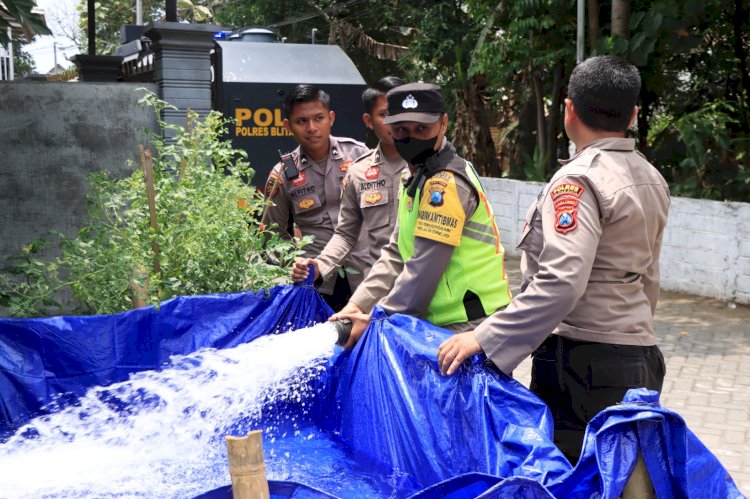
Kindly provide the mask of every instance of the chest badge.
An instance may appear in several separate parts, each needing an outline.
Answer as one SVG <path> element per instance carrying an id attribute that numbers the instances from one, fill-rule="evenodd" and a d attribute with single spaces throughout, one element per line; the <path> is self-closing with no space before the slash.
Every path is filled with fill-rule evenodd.
<path id="1" fill-rule="evenodd" d="M 300 201 L 299 200 L 298 207 L 301 209 L 306 210 L 310 208 L 315 204 L 314 200 L 310 198 L 307 198 Z"/>
<path id="2" fill-rule="evenodd" d="M 374 180 L 378 178 L 380 174 L 380 168 L 376 166 L 371 166 L 373 167 L 368 168 L 365 173 L 365 178 L 368 180 Z"/>
<path id="3" fill-rule="evenodd" d="M 347 161 L 346 161 L 340 165 L 339 166 L 339 170 L 342 172 L 347 172 L 352 162 L 353 161 L 349 160 Z"/>
<path id="4" fill-rule="evenodd" d="M 374 204 L 381 200 L 383 196 L 380 192 L 370 192 L 372 193 L 368 193 L 365 197 L 365 202 L 369 204 Z"/>
<path id="5" fill-rule="evenodd" d="M 306 176 L 304 172 L 299 172 L 299 176 L 291 181 L 291 184 L 296 187 L 303 186 L 306 182 Z"/>

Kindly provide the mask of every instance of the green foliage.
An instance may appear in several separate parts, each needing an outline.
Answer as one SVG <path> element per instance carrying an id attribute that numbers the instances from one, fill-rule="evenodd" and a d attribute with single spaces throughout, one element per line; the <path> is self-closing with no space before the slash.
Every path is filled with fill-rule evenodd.
<path id="1" fill-rule="evenodd" d="M 27 74 L 32 73 L 36 70 L 35 62 L 32 56 L 25 50 L 30 41 L 22 34 L 14 40 L 13 46 L 14 58 L 14 71 L 17 76 L 23 76 Z"/>
<path id="2" fill-rule="evenodd" d="M 543 152 L 538 146 L 534 148 L 533 155 L 529 155 L 526 151 L 522 150 L 521 153 L 524 163 L 524 170 L 525 180 L 540 182 L 546 182 L 551 178 L 551 174 L 548 174 L 546 170 L 549 163 L 549 155 Z"/>
<path id="3" fill-rule="evenodd" d="M 650 131 L 649 140 L 656 154 L 664 158 L 660 164 L 670 182 L 674 194 L 685 196 L 718 199 L 726 198 L 728 193 L 733 193 L 737 196 L 741 196 L 740 192 L 745 190 L 744 200 L 750 201 L 747 191 L 747 170 L 742 167 L 741 160 L 743 156 L 741 140 L 733 139 L 730 133 L 730 127 L 739 121 L 735 118 L 737 105 L 724 101 L 716 101 L 678 117 L 668 115 L 656 120 Z"/>
<path id="4" fill-rule="evenodd" d="M 288 279 L 288 268 L 309 240 L 291 241 L 260 231 L 258 221 L 265 205 L 261 195 L 244 181 L 250 179 L 253 173 L 245 160 L 246 152 L 231 149 L 231 143 L 220 140 L 226 132 L 226 120 L 216 111 L 201 119 L 189 110 L 187 127 L 171 125 L 159 119 L 160 126 L 174 138 L 168 144 L 158 136 L 152 137 L 156 222 L 156 229 L 152 228 L 144 173 L 140 168 L 125 179 L 114 179 L 105 173 L 91 174 L 88 201 L 89 219 L 74 240 L 59 234 L 60 257 L 46 261 L 37 257 L 46 243 L 38 241 L 26 247 L 23 256 L 14 259 L 1 282 L 0 299 L 14 316 L 48 315 L 61 310 L 53 298 L 59 289 L 69 286 L 78 302 L 77 312 L 104 314 L 131 309 L 135 295 L 151 305 L 178 295 L 214 293 L 266 288 Z M 148 93 L 141 102 L 153 107 L 158 117 L 168 105 Z"/>
<path id="5" fill-rule="evenodd" d="M 7 31 L 11 24 L 11 20 L 20 24 L 25 33 L 28 38 L 32 38 L 35 34 L 42 35 L 50 35 L 52 34 L 45 22 L 43 16 L 31 12 L 36 6 L 36 0 L 3 0 L 0 3 L 0 29 L 0 45 L 6 48 L 9 41 Z"/>

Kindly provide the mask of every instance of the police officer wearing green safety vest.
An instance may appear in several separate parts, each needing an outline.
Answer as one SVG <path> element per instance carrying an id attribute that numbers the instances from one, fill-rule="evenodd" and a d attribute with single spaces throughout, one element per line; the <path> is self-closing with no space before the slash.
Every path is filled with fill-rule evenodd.
<path id="1" fill-rule="evenodd" d="M 445 103 L 439 86 L 422 83 L 413 83 L 397 87 L 387 92 L 388 115 L 384 122 L 390 126 L 397 152 L 407 161 L 410 175 L 405 176 L 400 193 L 397 224 L 390 239 L 365 280 L 357 289 L 344 309 L 332 316 L 331 320 L 347 318 L 355 322 L 346 349 L 354 345 L 366 328 L 372 308 L 379 303 L 388 314 L 401 313 L 424 318 L 436 325 L 457 332 L 471 330 L 488 316 L 510 303 L 511 296 L 504 266 L 504 252 L 492 210 L 479 179 L 471 163 L 457 155 L 454 146 L 445 138 L 448 122 Z"/>

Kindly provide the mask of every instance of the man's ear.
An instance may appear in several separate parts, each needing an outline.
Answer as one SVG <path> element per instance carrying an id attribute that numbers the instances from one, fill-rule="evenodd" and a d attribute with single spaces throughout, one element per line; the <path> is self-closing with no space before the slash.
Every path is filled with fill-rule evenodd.
<path id="1" fill-rule="evenodd" d="M 374 125 L 372 116 L 368 113 L 364 113 L 362 117 L 364 123 L 365 123 L 366 127 L 372 130 L 374 127 Z"/>
<path id="2" fill-rule="evenodd" d="M 335 112 L 331 110 L 330 112 L 329 110 L 331 122 L 332 126 L 335 121 Z"/>
<path id="3" fill-rule="evenodd" d="M 564 115 L 564 119 L 565 123 L 570 123 L 577 118 L 573 101 L 569 98 L 564 98 L 564 108 L 565 112 Z"/>
<path id="4" fill-rule="evenodd" d="M 630 129 L 635 121 L 637 117 L 638 111 L 639 110 L 638 106 L 634 106 L 633 112 L 629 122 L 628 125 L 628 129 Z"/>
<path id="5" fill-rule="evenodd" d="M 283 118 L 283 125 L 285 129 L 293 135 L 293 131 L 291 129 L 289 119 L 285 118 L 284 120 Z"/>

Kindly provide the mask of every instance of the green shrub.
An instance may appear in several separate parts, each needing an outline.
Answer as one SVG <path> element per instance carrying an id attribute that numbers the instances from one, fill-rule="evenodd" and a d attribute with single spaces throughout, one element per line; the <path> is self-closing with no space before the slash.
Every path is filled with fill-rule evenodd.
<path id="1" fill-rule="evenodd" d="M 10 264 L 0 276 L 0 305 L 6 306 L 11 315 L 25 317 L 66 313 L 115 313 L 133 308 L 135 300 L 154 305 L 173 296 L 263 289 L 288 280 L 288 267 L 308 240 L 289 241 L 260 230 L 258 220 L 266 205 L 260 193 L 248 183 L 252 176 L 244 151 L 233 150 L 229 142 L 222 140 L 228 121 L 215 111 L 201 119 L 189 110 L 186 127 L 167 124 L 160 117 L 163 110 L 170 106 L 149 92 L 140 102 L 155 109 L 163 134 L 152 136 L 156 229 L 151 224 L 144 168 L 138 168 L 126 179 L 114 179 L 106 173 L 90 174 L 90 190 L 87 201 L 88 219 L 76 238 L 70 239 L 59 233 L 52 234 L 59 239 L 60 257 L 44 260 L 40 256 L 48 241 L 38 240 L 25 247 L 23 255 L 11 259 Z M 70 310 L 64 310 L 56 299 L 58 291 L 70 287 L 77 302 Z M 172 137 L 168 142 L 161 139 L 164 135 Z"/>

